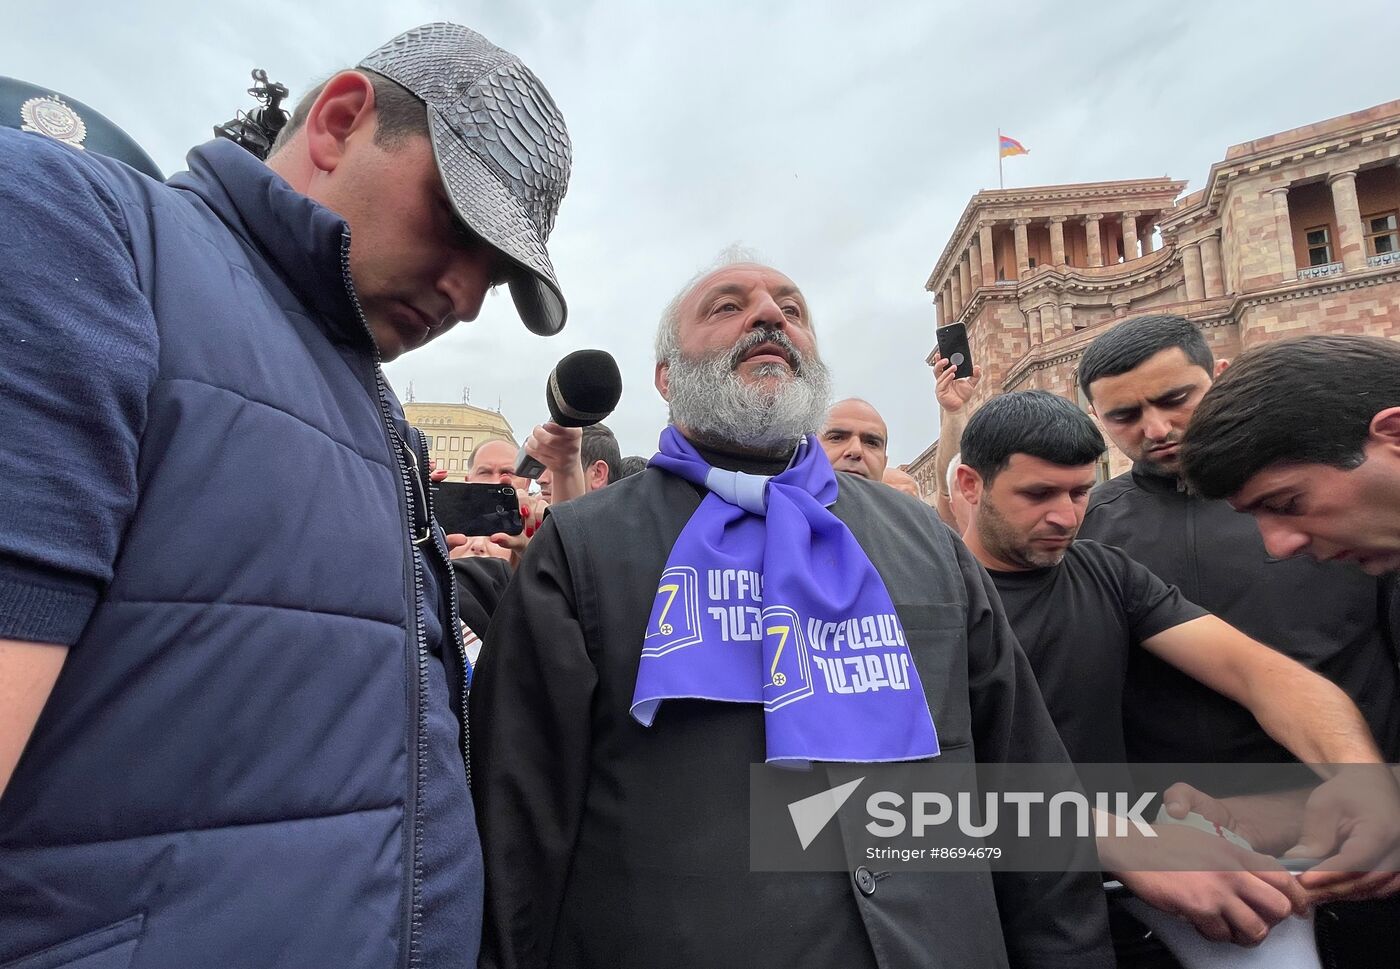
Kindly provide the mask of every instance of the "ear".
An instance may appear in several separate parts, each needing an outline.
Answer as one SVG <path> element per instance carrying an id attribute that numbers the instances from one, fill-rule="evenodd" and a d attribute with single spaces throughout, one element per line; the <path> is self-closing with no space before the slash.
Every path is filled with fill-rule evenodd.
<path id="1" fill-rule="evenodd" d="M 1231 361 L 1223 358 L 1217 360 L 1214 366 L 1213 373 L 1213 378 L 1218 378 L 1227 370 L 1230 365 Z"/>
<path id="2" fill-rule="evenodd" d="M 959 465 L 955 473 L 956 486 L 970 506 L 976 507 L 980 502 L 983 483 L 979 473 L 966 465 Z"/>
<path id="3" fill-rule="evenodd" d="M 1369 426 L 1369 443 L 1380 445 L 1400 454 L 1400 407 L 1391 407 L 1378 412 L 1372 419 Z"/>
<path id="4" fill-rule="evenodd" d="M 669 363 L 663 361 L 656 364 L 654 376 L 654 383 L 656 388 L 664 400 L 669 401 Z"/>
<path id="5" fill-rule="evenodd" d="M 368 133 L 372 137 L 377 125 L 373 86 L 368 77 L 356 71 L 341 71 L 328 81 L 308 112 L 305 129 L 309 156 L 316 169 L 332 173 L 343 159 L 352 136 Z"/>
<path id="6" fill-rule="evenodd" d="M 608 467 L 605 461 L 599 460 L 594 462 L 585 469 L 585 476 L 589 490 L 594 490 L 608 484 Z"/>

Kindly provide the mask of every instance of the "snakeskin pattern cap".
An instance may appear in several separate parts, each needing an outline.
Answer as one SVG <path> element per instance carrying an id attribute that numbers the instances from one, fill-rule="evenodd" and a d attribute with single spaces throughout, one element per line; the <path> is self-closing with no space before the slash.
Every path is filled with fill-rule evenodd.
<path id="1" fill-rule="evenodd" d="M 448 23 L 432 23 L 404 32 L 366 57 L 357 65 L 397 82 L 425 102 L 438 170 L 459 218 L 521 269 L 510 277 L 509 289 L 526 328 L 545 336 L 559 332 L 566 322 L 567 308 L 545 245 L 567 186 L 571 162 L 571 146 L 561 114 L 543 84 L 519 59 L 468 28 Z"/>

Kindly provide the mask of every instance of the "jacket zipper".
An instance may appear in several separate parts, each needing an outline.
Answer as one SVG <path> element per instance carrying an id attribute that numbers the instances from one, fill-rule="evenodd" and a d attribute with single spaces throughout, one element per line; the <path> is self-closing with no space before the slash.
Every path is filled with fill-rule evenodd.
<path id="1" fill-rule="evenodd" d="M 373 368 L 380 414 L 390 448 L 394 451 L 404 495 L 403 513 L 410 560 L 413 572 L 414 612 L 414 637 L 418 673 L 414 707 L 410 712 L 414 722 L 416 753 L 411 762 L 410 802 L 405 813 L 409 822 L 409 854 L 411 859 L 406 880 L 408 889 L 405 919 L 405 938 L 407 943 L 401 963 L 411 968 L 419 965 L 421 941 L 422 849 L 421 787 L 427 759 L 426 720 L 427 713 L 428 671 L 423 614 L 424 599 L 422 574 L 413 544 L 411 515 L 414 501 L 413 486 L 408 477 L 411 471 L 406 462 L 397 431 L 394 426 L 381 367 L 380 354 L 355 289 L 349 263 L 350 231 L 347 225 L 342 234 L 341 263 L 343 282 L 354 311 L 372 350 Z"/>
<path id="2" fill-rule="evenodd" d="M 1192 587 L 1187 594 L 1187 598 L 1193 602 L 1199 602 L 1201 584 L 1197 556 L 1195 499 L 1185 491 L 1184 486 L 1178 481 L 1177 498 L 1185 504 L 1185 523 L 1186 555 Z"/>
<path id="3" fill-rule="evenodd" d="M 463 760 L 467 784 L 470 789 L 471 778 L 470 751 L 470 732 L 468 716 L 468 706 L 471 677 L 471 669 L 462 635 L 456 586 L 448 549 L 440 529 L 437 525 L 432 504 L 431 489 L 425 486 L 425 502 L 432 527 L 433 546 L 445 570 L 450 613 L 445 632 L 449 632 L 461 665 L 462 680 L 458 709 L 461 725 L 459 744 Z M 427 467 L 429 459 L 425 442 L 420 434 L 417 452 L 421 467 Z"/>

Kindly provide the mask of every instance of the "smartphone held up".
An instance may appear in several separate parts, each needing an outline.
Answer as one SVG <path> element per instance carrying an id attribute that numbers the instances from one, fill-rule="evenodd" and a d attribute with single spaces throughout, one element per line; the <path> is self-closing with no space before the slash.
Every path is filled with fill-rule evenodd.
<path id="1" fill-rule="evenodd" d="M 936 329 L 935 333 L 939 354 L 956 369 L 956 378 L 961 379 L 973 376 L 974 368 L 965 326 L 961 323 L 952 323 Z"/>
<path id="2" fill-rule="evenodd" d="M 434 515 L 446 534 L 460 534 L 468 536 L 487 536 L 495 534 L 519 535 L 524 528 L 520 507 L 521 496 L 513 486 L 501 484 L 440 481 L 432 483 Z"/>

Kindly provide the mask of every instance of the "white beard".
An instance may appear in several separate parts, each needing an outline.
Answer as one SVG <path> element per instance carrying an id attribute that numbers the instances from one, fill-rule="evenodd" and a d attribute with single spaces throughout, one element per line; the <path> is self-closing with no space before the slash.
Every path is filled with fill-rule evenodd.
<path id="1" fill-rule="evenodd" d="M 814 350 L 805 358 L 782 333 L 757 330 L 730 349 L 692 360 L 677 351 L 668 358 L 668 382 L 671 395 L 671 421 L 704 444 L 779 456 L 791 453 L 801 436 L 816 433 L 824 418 L 833 378 Z M 764 364 L 755 371 L 756 376 L 786 378 L 774 386 L 746 384 L 736 370 L 744 355 L 761 343 L 778 343 L 798 359 L 797 371 L 791 372 L 782 364 Z"/>
<path id="2" fill-rule="evenodd" d="M 800 438 L 819 429 L 829 402 L 830 373 L 814 351 L 805 358 L 780 332 L 755 331 L 733 348 L 692 360 L 677 352 L 668 359 L 668 380 L 671 420 L 703 444 L 777 456 L 789 454 Z M 772 388 L 743 382 L 736 369 L 744 354 L 764 341 L 784 345 L 799 362 L 795 373 L 779 363 L 765 364 L 756 370 L 754 375 L 787 377 Z"/>

